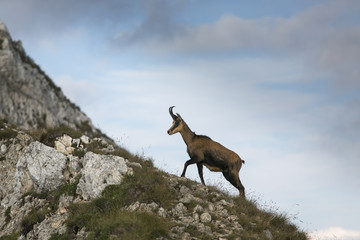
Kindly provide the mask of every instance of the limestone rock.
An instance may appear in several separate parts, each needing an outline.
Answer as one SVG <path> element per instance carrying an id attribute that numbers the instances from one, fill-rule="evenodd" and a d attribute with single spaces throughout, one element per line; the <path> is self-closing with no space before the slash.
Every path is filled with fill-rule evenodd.
<path id="1" fill-rule="evenodd" d="M 180 217 L 185 216 L 183 215 L 187 212 L 187 208 L 185 207 L 183 203 L 178 203 L 172 210 L 173 215 L 176 216 Z"/>
<path id="2" fill-rule="evenodd" d="M 74 151 L 74 147 L 72 147 L 72 139 L 71 137 L 67 135 L 63 135 L 62 137 L 58 138 L 55 142 L 55 149 L 59 151 L 64 154 L 69 155 Z"/>
<path id="3" fill-rule="evenodd" d="M 63 125 L 78 129 L 85 125 L 90 133 L 100 133 L 92 124 L 90 119 L 73 103 L 64 95 L 62 91 L 39 66 L 26 53 L 22 45 L 21 41 L 13 41 L 5 25 L 0 21 L 0 112 L 0 118 L 6 118 L 9 122 L 17 125 L 25 129 L 32 129 L 42 127 L 57 127 Z"/>
<path id="4" fill-rule="evenodd" d="M 82 196 L 85 200 L 89 200 L 95 198 L 99 196 L 106 186 L 113 184 L 120 184 L 125 174 L 133 170 L 126 166 L 125 159 L 117 156 L 105 155 L 101 155 L 90 152 L 85 154 L 83 162 L 84 162 L 84 167 L 82 171 L 82 176 L 78 184 L 77 193 Z"/>
<path id="5" fill-rule="evenodd" d="M 37 141 L 32 143 L 25 149 L 24 154 L 20 158 L 16 166 L 16 170 L 15 177 L 18 189 L 20 187 L 20 192 L 24 193 L 29 190 L 29 188 L 33 187 L 35 191 L 40 192 L 47 190 L 51 190 L 56 188 L 65 183 L 65 178 L 63 174 L 67 164 L 67 160 L 66 156 L 52 148 L 45 145 Z M 29 182 L 33 182 L 33 186 L 28 186 Z"/>
<path id="6" fill-rule="evenodd" d="M 203 213 L 202 215 L 201 213 L 200 219 L 202 223 L 207 223 L 211 222 L 212 219 L 210 214 L 208 213 Z"/>

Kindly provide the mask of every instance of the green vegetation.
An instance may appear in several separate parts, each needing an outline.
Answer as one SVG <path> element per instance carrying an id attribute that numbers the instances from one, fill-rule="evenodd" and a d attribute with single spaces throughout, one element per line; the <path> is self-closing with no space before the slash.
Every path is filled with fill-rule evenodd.
<path id="1" fill-rule="evenodd" d="M 116 147 L 114 151 L 108 152 L 103 149 L 108 146 L 99 141 L 94 140 L 85 146 L 86 150 L 75 147 L 74 156 L 83 157 L 88 150 L 100 154 L 110 154 L 125 158 L 132 162 L 140 163 L 142 167 L 133 167 L 134 174 L 124 176 L 122 183 L 118 185 L 110 185 L 105 188 L 100 197 L 89 202 L 77 203 L 71 203 L 67 210 L 69 215 L 66 222 L 67 230 L 65 234 L 55 234 L 51 235 L 51 240 L 73 239 L 78 232 L 85 228 L 88 235 L 86 239 L 154 239 L 159 238 L 172 239 L 172 234 L 176 233 L 179 237 L 184 231 L 199 239 L 211 239 L 206 232 L 199 231 L 198 226 L 172 222 L 170 219 L 164 219 L 154 214 L 137 211 L 133 212 L 125 210 L 128 206 L 136 202 L 149 204 L 154 202 L 160 207 L 169 210 L 179 203 L 177 191 L 168 184 L 168 175 L 154 167 L 151 159 L 147 159 L 142 156 L 132 154 L 124 148 Z M 203 209 L 208 209 L 209 202 L 214 203 L 224 200 L 232 204 L 223 206 L 229 216 L 235 216 L 243 230 L 235 230 L 226 238 L 235 239 L 241 235 L 241 239 L 266 239 L 266 231 L 270 231 L 274 239 L 287 240 L 306 240 L 308 236 L 294 225 L 287 214 L 281 213 L 276 210 L 265 211 L 260 209 L 258 201 L 252 199 L 248 200 L 241 197 L 236 197 L 225 194 L 213 186 L 208 186 L 206 191 L 194 191 L 190 193 L 200 200 L 194 199 L 184 204 L 187 208 L 187 212 L 191 214 L 196 206 L 200 205 Z M 30 213 L 22 220 L 20 232 L 25 234 L 32 230 L 33 226 L 58 210 L 60 195 L 76 196 L 76 189 L 81 176 L 77 176 L 76 181 L 64 185 L 55 190 L 40 193 L 32 192 L 25 194 L 22 198 L 24 202 L 27 196 L 46 200 L 46 204 L 40 207 L 31 209 Z M 62 127 L 45 130 L 32 131 L 33 138 L 53 147 L 55 139 L 65 134 L 75 138 L 81 138 L 82 132 L 66 127 Z M 203 224 L 214 232 L 225 233 L 225 229 L 219 229 L 216 224 L 217 219 L 221 221 L 222 217 L 213 212 L 209 212 L 213 221 Z M 179 184 L 193 190 L 197 188 L 197 183 L 188 179 L 180 179 Z M 0 239 L 17 239 L 20 233 L 3 236 Z M 5 213 L 7 223 L 11 220 L 11 208 L 9 207 Z M 14 135 L 9 127 L 10 132 L 2 135 L 5 140 Z M 0 121 L 0 125 L 5 124 Z"/>
<path id="2" fill-rule="evenodd" d="M 76 189 L 80 179 L 82 175 L 79 175 L 73 183 L 66 184 L 61 186 L 55 190 L 42 192 L 43 193 L 30 192 L 23 195 L 22 198 L 24 200 L 26 196 L 31 196 L 35 198 L 43 199 L 47 199 L 47 204 L 38 209 L 34 208 L 31 211 L 21 222 L 21 233 L 25 234 L 32 230 L 32 229 L 35 224 L 44 220 L 46 215 L 51 214 L 56 212 L 58 208 L 60 196 L 64 194 L 68 196 L 76 196 Z"/>
<path id="3" fill-rule="evenodd" d="M 19 233 L 12 233 L 14 234 L 7 235 L 0 237 L 0 240 L 17 240 L 19 237 Z"/>
<path id="4" fill-rule="evenodd" d="M 88 239 L 107 239 L 111 236 L 115 236 L 124 239 L 153 239 L 161 236 L 165 237 L 168 235 L 169 223 L 152 214 L 137 212 L 128 212 L 121 209 L 137 201 L 144 203 L 149 203 L 154 202 L 165 208 L 169 208 L 173 206 L 176 194 L 170 189 L 165 180 L 163 174 L 154 168 L 148 161 L 144 161 L 142 166 L 147 165 L 149 167 L 138 167 L 134 168 L 134 175 L 129 175 L 125 176 L 123 182 L 119 185 L 111 185 L 105 188 L 101 197 L 88 203 L 76 204 L 72 204 L 69 208 L 70 217 L 67 223 L 68 229 L 67 237 L 71 238 L 72 234 L 85 227 L 88 231 L 92 232 Z"/>
<path id="5" fill-rule="evenodd" d="M 83 133 L 90 134 L 92 133 L 92 129 L 90 125 L 89 121 L 84 121 L 79 125 L 77 125 L 77 128 Z"/>
<path id="6" fill-rule="evenodd" d="M 83 135 L 81 131 L 72 129 L 72 128 L 65 126 L 59 126 L 61 127 L 53 128 L 49 129 L 45 131 L 41 131 L 41 136 L 39 133 L 40 130 L 29 133 L 37 140 L 38 140 L 48 146 L 53 147 L 54 147 L 54 143 L 57 138 L 62 136 L 65 134 L 73 138 L 79 138 Z"/>
<path id="7" fill-rule="evenodd" d="M 8 207 L 5 212 L 5 218 L 6 216 L 5 221 L 6 224 L 9 223 L 10 219 L 11 220 L 10 212 L 11 214 L 11 207 Z"/>
<path id="8" fill-rule="evenodd" d="M 9 122 L 5 119 L 0 118 L 0 129 L 3 128 L 5 128 L 5 124 L 6 124 Z"/>
<path id="9" fill-rule="evenodd" d="M 8 139 L 15 138 L 17 136 L 17 132 L 9 128 L 4 128 L 6 129 L 0 129 L 0 140 L 10 140 Z"/>

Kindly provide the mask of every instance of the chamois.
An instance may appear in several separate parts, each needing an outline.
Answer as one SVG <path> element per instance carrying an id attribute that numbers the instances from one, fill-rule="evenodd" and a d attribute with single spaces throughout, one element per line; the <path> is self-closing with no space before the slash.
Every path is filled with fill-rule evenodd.
<path id="1" fill-rule="evenodd" d="M 226 148 L 217 142 L 206 136 L 194 134 L 179 114 L 173 114 L 174 105 L 168 109 L 173 121 L 171 128 L 167 131 L 170 136 L 180 131 L 180 133 L 187 147 L 187 152 L 191 159 L 185 162 L 183 171 L 180 177 L 185 177 L 187 166 L 193 164 L 197 164 L 198 171 L 202 184 L 205 185 L 203 177 L 203 164 L 211 171 L 218 172 L 222 172 L 223 176 L 235 187 L 239 190 L 240 195 L 245 196 L 245 190 L 239 178 L 239 172 L 244 162 L 236 153 Z"/>

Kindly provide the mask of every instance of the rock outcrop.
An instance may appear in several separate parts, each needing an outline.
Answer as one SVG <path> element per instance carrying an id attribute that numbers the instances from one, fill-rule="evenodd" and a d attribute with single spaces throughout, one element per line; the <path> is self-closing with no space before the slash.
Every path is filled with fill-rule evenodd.
<path id="1" fill-rule="evenodd" d="M 0 118 L 5 118 L 11 123 L 25 129 L 32 129 L 42 127 L 56 127 L 61 125 L 65 125 L 75 129 L 86 129 L 90 134 L 100 132 L 92 125 L 91 121 L 75 104 L 68 100 L 61 90 L 29 56 L 27 56 L 23 47 L 21 41 L 13 41 L 5 25 L 0 21 Z"/>
<path id="2" fill-rule="evenodd" d="M 82 170 L 82 177 L 81 177 L 77 188 L 77 192 L 82 198 L 86 200 L 93 199 L 100 196 L 101 193 L 107 185 L 114 184 L 120 184 L 124 175 L 128 174 L 132 174 L 132 169 L 127 166 L 125 159 L 117 156 L 95 154 L 91 152 L 85 154 L 83 161 L 84 167 Z"/>
<path id="3" fill-rule="evenodd" d="M 40 209 L 49 204 L 47 200 L 40 196 L 47 192 L 56 191 L 64 185 L 76 182 L 75 196 L 59 195 L 59 203 L 55 212 L 49 212 L 49 216 L 40 220 L 24 235 L 28 239 L 47 239 L 54 233 L 60 233 L 66 229 L 64 224 L 68 216 L 66 208 L 74 201 L 88 201 L 99 197 L 102 191 L 107 185 L 120 184 L 124 176 L 128 174 L 133 174 L 132 166 L 142 166 L 137 163 L 132 163 L 119 156 L 95 154 L 91 151 L 80 157 L 75 156 L 70 153 L 66 155 L 62 152 L 63 148 L 49 147 L 35 140 L 25 132 L 10 128 L 6 123 L 0 126 L 0 146 L 1 150 L 0 156 L 0 237 L 7 234 L 20 231 L 26 217 L 35 209 Z M 65 139 L 82 152 L 87 150 L 80 139 L 74 139 L 69 136 L 65 135 L 56 140 L 60 142 Z M 101 141 L 101 139 L 90 139 L 84 136 L 88 143 Z M 12 137 L 5 138 L 7 132 L 13 132 Z M 100 146 L 109 148 L 104 140 Z"/>

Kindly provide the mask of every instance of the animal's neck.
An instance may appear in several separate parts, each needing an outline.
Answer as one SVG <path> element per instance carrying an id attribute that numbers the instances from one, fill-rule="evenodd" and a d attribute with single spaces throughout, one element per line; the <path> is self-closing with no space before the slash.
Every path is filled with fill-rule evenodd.
<path id="1" fill-rule="evenodd" d="M 191 131 L 191 130 L 185 122 L 183 122 L 184 125 L 182 131 L 180 131 L 181 135 L 183 139 L 187 146 L 190 142 L 191 142 L 195 135 L 195 133 Z"/>

